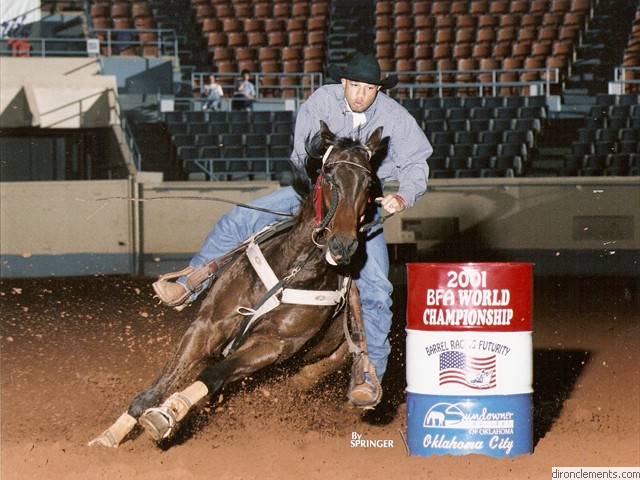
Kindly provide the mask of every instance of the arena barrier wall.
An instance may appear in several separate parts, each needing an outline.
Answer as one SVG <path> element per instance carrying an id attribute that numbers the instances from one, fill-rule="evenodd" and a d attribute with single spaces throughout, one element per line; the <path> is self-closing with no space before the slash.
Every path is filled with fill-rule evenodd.
<path id="1" fill-rule="evenodd" d="M 503 261 L 535 263 L 536 274 L 638 275 L 640 252 L 640 180 L 628 177 L 532 178 L 466 180 L 430 180 L 428 193 L 411 208 L 385 222 L 384 231 L 388 243 L 408 245 L 429 261 Z M 226 203 L 214 201 L 212 197 L 243 203 L 279 188 L 276 182 L 161 182 L 161 175 L 148 175 L 132 189 L 128 180 L 83 182 L 1 182 L 1 276 L 35 276 L 127 273 L 153 276 L 185 267 L 216 220 L 232 207 Z M 113 199 L 107 202 L 82 202 L 104 197 L 134 197 L 138 195 L 146 201 L 137 202 Z M 386 191 L 391 194 L 395 188 L 391 184 Z"/>
<path id="2" fill-rule="evenodd" d="M 5 277 L 71 276 L 105 274 L 128 274 L 133 272 L 136 246 L 133 227 L 134 223 L 132 202 L 114 199 L 131 197 L 130 181 L 124 180 L 106 180 L 86 182 L 0 182 L 0 258 L 0 276 Z M 113 200 L 97 201 L 102 198 L 113 198 Z"/>

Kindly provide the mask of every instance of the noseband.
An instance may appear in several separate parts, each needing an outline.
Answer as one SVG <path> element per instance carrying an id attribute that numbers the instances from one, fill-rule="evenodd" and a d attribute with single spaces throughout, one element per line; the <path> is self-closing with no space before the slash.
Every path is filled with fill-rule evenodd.
<path id="1" fill-rule="evenodd" d="M 339 197 L 338 189 L 336 188 L 336 184 L 330 176 L 326 173 L 325 168 L 340 165 L 351 165 L 363 169 L 371 176 L 371 170 L 365 166 L 348 160 L 339 160 L 327 162 L 330 154 L 333 149 L 333 145 L 330 145 L 324 155 L 322 161 L 323 165 L 319 173 L 314 189 L 314 193 L 316 220 L 316 227 L 312 234 L 312 240 L 319 248 L 323 248 L 323 245 L 319 243 L 316 239 L 319 234 L 325 230 L 328 230 L 327 226 L 331 220 L 336 211 Z M 331 192 L 331 204 L 323 218 L 322 214 L 322 207 L 323 203 L 322 194 L 322 190 L 323 180 L 329 184 Z M 369 160 L 373 154 L 368 148 L 364 147 Z"/>

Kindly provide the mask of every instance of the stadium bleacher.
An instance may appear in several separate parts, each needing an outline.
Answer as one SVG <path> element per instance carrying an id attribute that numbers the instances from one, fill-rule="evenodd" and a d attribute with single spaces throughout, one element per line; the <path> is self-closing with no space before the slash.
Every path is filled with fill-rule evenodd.
<path id="1" fill-rule="evenodd" d="M 290 172 L 288 161 L 292 146 L 293 126 L 293 111 L 257 112 L 232 111 L 228 112 L 201 112 L 165 112 L 163 121 L 178 159 L 182 162 L 186 172 L 193 178 L 201 178 L 203 172 L 208 180 L 237 179 L 257 179 L 280 180 Z"/>
<path id="2" fill-rule="evenodd" d="M 391 93 L 411 112 L 431 140 L 435 152 L 429 161 L 433 178 L 517 177 L 531 175 L 638 175 L 640 112 L 637 89 L 640 82 L 640 7 L 624 0 L 368 0 L 349 4 L 350 11 L 365 10 L 375 14 L 370 26 L 373 45 L 354 44 L 358 48 L 375 51 L 383 68 L 399 74 L 401 85 Z M 47 0 L 43 9 L 77 11 L 84 4 L 95 37 L 102 40 L 102 55 L 157 57 L 163 52 L 159 33 L 164 27 L 177 30 L 179 63 L 191 91 L 192 78 L 200 81 L 212 71 L 221 74 L 219 81 L 230 87 L 234 75 L 245 68 L 256 74 L 263 97 L 303 99 L 311 90 L 292 74 L 323 73 L 329 59 L 345 55 L 346 44 L 336 42 L 334 35 L 339 2 L 299 0 L 148 0 L 144 1 L 92 0 L 88 3 Z M 255 178 L 267 159 L 282 162 L 289 156 L 295 116 L 293 112 L 210 112 L 191 111 L 163 112 L 161 122 L 177 159 L 184 167 L 183 177 L 201 178 L 200 172 L 210 179 Z M 584 121 L 572 131 L 569 144 L 552 143 L 557 132 L 563 115 Z M 615 59 L 623 90 L 609 95 L 606 84 L 615 80 L 610 58 Z M 536 164 L 552 157 L 560 159 L 556 170 L 536 170 Z M 550 108 L 550 96 L 558 96 L 570 109 Z M 260 178 L 275 178 L 288 167 L 283 163 Z M 186 14 L 174 15 L 177 8 Z"/>
<path id="3" fill-rule="evenodd" d="M 565 168 L 575 174 L 587 176 L 600 175 L 610 175 L 614 176 L 637 175 L 640 171 L 640 103 L 637 95 L 632 94 L 623 96 L 606 95 L 600 96 L 598 100 L 600 104 L 593 107 L 583 126 L 578 129 L 578 138 L 571 144 L 571 153 L 567 160 Z"/>

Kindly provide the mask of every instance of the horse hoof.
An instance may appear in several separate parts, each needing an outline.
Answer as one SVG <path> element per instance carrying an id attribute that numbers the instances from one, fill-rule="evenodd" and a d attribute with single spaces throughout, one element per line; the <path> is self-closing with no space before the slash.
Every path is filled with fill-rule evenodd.
<path id="1" fill-rule="evenodd" d="M 87 446 L 94 447 L 92 446 L 97 446 L 109 448 L 117 448 L 118 446 L 114 439 L 109 437 L 105 432 L 88 442 Z"/>
<path id="2" fill-rule="evenodd" d="M 139 419 L 140 424 L 145 430 L 155 441 L 159 441 L 169 436 L 176 422 L 175 419 L 175 415 L 172 410 L 166 407 L 149 408 Z"/>

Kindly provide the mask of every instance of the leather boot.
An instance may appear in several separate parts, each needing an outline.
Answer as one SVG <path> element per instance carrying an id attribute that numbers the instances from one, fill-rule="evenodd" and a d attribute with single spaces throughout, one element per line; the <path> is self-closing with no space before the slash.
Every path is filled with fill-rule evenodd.
<path id="1" fill-rule="evenodd" d="M 349 393 L 349 399 L 355 406 L 362 407 L 374 407 L 379 401 L 379 395 L 375 386 L 367 381 L 364 382 L 352 388 Z"/>
<path id="2" fill-rule="evenodd" d="M 355 356 L 351 374 L 350 383 L 347 396 L 349 400 L 354 406 L 372 410 L 380 401 L 382 396 L 382 389 L 375 373 L 375 368 L 370 362 L 365 351 L 360 354 Z"/>

